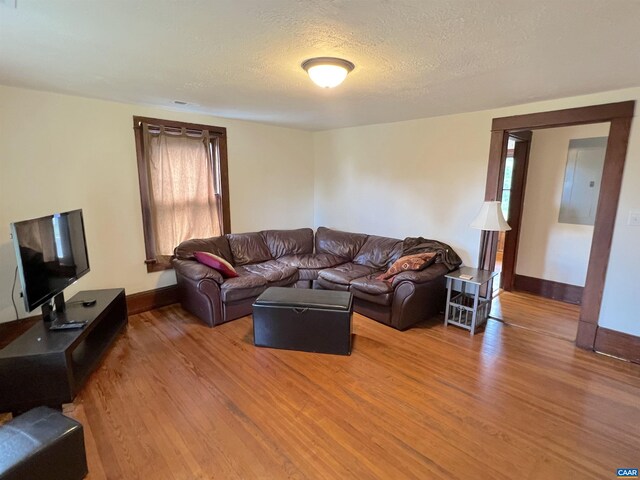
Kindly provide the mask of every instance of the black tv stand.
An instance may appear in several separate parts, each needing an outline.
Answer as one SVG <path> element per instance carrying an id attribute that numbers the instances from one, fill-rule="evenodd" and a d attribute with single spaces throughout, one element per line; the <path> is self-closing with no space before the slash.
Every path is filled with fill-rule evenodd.
<path id="1" fill-rule="evenodd" d="M 108 349 L 127 324 L 127 309 L 124 289 L 82 291 L 70 299 L 63 314 L 59 313 L 57 321 L 86 322 L 85 328 L 49 331 L 50 322 L 39 322 L 0 351 L 0 412 L 21 412 L 36 406 L 43 405 L 59 408 L 62 404 L 71 402 L 99 363 Z M 83 307 L 82 302 L 95 299 L 97 303 L 91 307 Z"/>

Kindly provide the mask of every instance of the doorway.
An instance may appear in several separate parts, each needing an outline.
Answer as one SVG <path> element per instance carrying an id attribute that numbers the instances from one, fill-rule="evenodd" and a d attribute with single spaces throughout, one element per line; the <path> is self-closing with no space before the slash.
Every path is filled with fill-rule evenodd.
<path id="1" fill-rule="evenodd" d="M 590 251 L 586 279 L 579 318 L 576 345 L 582 348 L 593 349 L 598 335 L 598 321 L 612 238 L 632 117 L 634 112 L 635 102 L 625 102 L 499 118 L 493 119 L 492 126 L 488 173 L 484 200 L 501 200 L 504 181 L 504 165 L 510 137 L 526 131 L 563 126 L 610 122 L 610 133 L 608 138 L 602 178 L 602 186 L 599 193 L 594 225 L 593 240 Z M 481 268 L 493 270 L 496 262 L 498 239 L 498 235 L 492 231 L 482 256 L 484 260 Z M 511 198 L 509 208 L 515 203 Z M 505 246 L 508 239 L 508 234 L 505 238 Z"/>
<path id="2" fill-rule="evenodd" d="M 509 138 L 502 191 L 503 212 L 512 228 L 508 235 L 499 236 L 496 264 L 498 270 L 501 243 L 506 258 L 501 295 L 497 302 L 503 307 L 491 314 L 511 325 L 525 327 L 547 334 L 575 341 L 582 293 L 584 287 L 593 233 L 593 226 L 610 123 L 593 124 L 539 129 L 521 136 Z M 528 308 L 518 310 L 515 306 Z M 527 315 L 518 313 L 528 311 Z"/>
<path id="3" fill-rule="evenodd" d="M 498 233 L 498 253 L 496 257 L 496 269 L 499 261 L 500 275 L 497 284 L 504 290 L 509 291 L 513 290 L 515 270 L 520 233 L 521 220 L 523 207 L 529 156 L 532 134 L 528 129 L 524 131 L 515 132 L 508 135 L 507 146 L 501 174 L 502 178 L 500 194 L 502 211 L 505 218 L 511 227 L 510 231 Z"/>

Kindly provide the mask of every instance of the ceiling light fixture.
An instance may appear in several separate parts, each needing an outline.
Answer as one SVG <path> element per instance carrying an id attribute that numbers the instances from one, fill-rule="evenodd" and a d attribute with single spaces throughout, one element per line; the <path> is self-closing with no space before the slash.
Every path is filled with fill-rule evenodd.
<path id="1" fill-rule="evenodd" d="M 307 72 L 313 82 L 319 86 L 325 88 L 332 88 L 341 84 L 349 73 L 355 68 L 354 64 L 346 60 L 332 57 L 319 57 L 306 60 L 301 65 L 303 69 Z"/>

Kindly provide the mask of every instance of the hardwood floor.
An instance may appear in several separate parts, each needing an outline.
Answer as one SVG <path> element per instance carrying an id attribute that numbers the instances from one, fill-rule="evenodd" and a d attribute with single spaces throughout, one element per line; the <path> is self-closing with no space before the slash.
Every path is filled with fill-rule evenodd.
<path id="1" fill-rule="evenodd" d="M 106 479 L 395 478 L 444 479 L 489 478 L 493 479 L 614 478 L 616 468 L 637 466 L 640 461 L 640 366 L 577 349 L 568 342 L 490 320 L 485 331 L 471 338 L 466 331 L 437 323 L 424 324 L 403 333 L 354 314 L 355 345 L 350 357 L 257 348 L 253 346 L 250 316 L 209 330 L 177 305 L 129 317 L 131 323 L 74 403 L 64 409 L 84 424 L 91 480 Z"/>
<path id="2" fill-rule="evenodd" d="M 580 306 L 571 304 L 521 292 L 514 292 L 501 291 L 492 302 L 491 316 L 500 320 L 509 325 L 528 329 L 574 342 L 576 337 L 580 310 Z"/>

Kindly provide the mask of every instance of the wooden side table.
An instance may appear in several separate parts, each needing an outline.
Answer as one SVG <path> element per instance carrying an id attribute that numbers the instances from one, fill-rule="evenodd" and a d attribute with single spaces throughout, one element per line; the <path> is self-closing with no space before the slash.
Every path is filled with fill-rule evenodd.
<path id="1" fill-rule="evenodd" d="M 447 278 L 447 300 L 445 316 L 445 325 L 452 324 L 470 330 L 471 336 L 475 334 L 477 328 L 486 322 L 491 308 L 493 278 L 498 274 L 495 272 L 467 267 L 463 267 L 444 276 Z M 456 280 L 461 286 L 459 292 L 453 290 Z"/>

